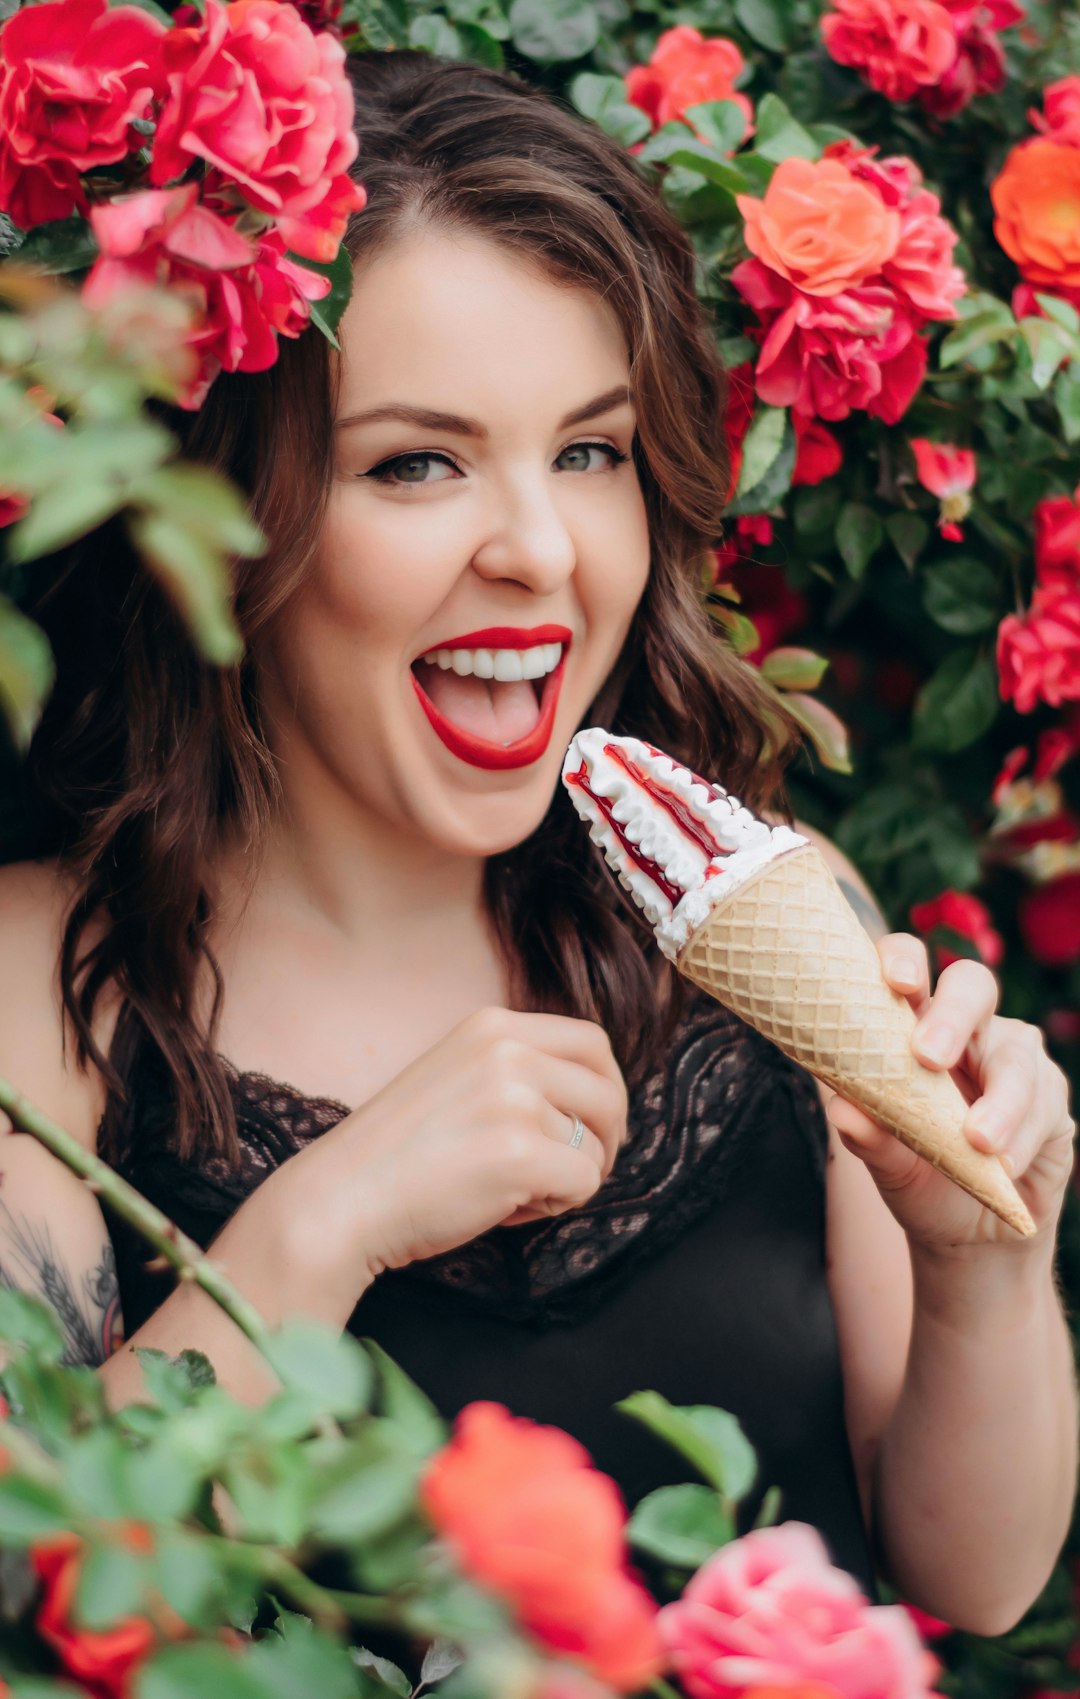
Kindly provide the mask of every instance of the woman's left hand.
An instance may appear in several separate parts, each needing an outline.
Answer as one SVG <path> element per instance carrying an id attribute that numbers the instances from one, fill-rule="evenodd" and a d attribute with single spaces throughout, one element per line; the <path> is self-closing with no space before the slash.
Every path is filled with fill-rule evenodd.
<path id="1" fill-rule="evenodd" d="M 1037 1241 L 1052 1239 L 1073 1164 L 1074 1135 L 1065 1076 L 1047 1055 L 1039 1028 L 996 1014 L 999 987 L 989 968 L 967 959 L 945 967 L 931 996 L 927 951 L 921 940 L 906 934 L 889 934 L 877 942 L 886 981 L 909 1001 L 918 1017 L 912 1051 L 923 1065 L 936 1070 L 949 1068 L 970 1104 L 964 1130 L 974 1148 L 999 1155 L 1037 1224 Z M 827 1113 L 846 1147 L 863 1159 L 890 1209 L 912 1240 L 937 1251 L 992 1244 L 1029 1245 L 992 1213 L 845 1099 L 835 1096 Z"/>

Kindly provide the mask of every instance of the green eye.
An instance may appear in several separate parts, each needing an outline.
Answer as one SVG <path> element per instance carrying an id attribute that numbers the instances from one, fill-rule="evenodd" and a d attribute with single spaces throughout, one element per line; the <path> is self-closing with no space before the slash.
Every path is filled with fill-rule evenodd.
<path id="1" fill-rule="evenodd" d="M 564 469 L 576 471 L 588 471 L 592 449 L 587 445 L 579 444 L 570 446 L 559 455 L 557 463 L 562 465 Z"/>

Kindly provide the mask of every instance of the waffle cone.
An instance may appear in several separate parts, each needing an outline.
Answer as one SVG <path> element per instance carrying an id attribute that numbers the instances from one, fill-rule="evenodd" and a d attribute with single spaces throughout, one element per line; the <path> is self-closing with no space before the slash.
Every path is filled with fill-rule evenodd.
<path id="1" fill-rule="evenodd" d="M 678 954 L 678 970 L 772 1041 L 786 1054 L 860 1108 L 1024 1236 L 1035 1232 L 1034 1222 L 997 1157 L 974 1150 L 962 1130 L 968 1105 L 948 1072 L 926 1069 L 910 1048 L 916 1018 L 909 1004 L 884 982 L 878 955 L 817 848 L 808 845 L 780 856 L 720 901 Z"/>

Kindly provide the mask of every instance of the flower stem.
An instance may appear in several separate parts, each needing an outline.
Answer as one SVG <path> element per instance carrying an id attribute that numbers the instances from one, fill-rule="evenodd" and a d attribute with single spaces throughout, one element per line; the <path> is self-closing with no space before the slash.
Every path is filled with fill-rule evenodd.
<path id="1" fill-rule="evenodd" d="M 650 1684 L 650 1692 L 656 1695 L 656 1699 L 683 1699 L 677 1689 L 670 1684 L 661 1677 L 656 1677 Z"/>
<path id="2" fill-rule="evenodd" d="M 259 1312 L 228 1281 L 217 1265 L 207 1258 L 197 1244 L 181 1232 L 175 1224 L 98 1157 L 87 1151 L 71 1134 L 50 1119 L 4 1079 L 0 1077 L 0 1106 L 18 1131 L 32 1135 L 83 1180 L 89 1190 L 106 1201 L 116 1214 L 137 1230 L 177 1272 L 179 1278 L 201 1286 L 264 1356 L 271 1333 Z"/>

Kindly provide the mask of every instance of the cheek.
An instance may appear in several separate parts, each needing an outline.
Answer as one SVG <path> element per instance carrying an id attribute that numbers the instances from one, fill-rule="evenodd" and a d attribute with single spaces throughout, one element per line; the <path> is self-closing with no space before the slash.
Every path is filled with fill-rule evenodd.
<path id="1" fill-rule="evenodd" d="M 418 628 L 441 601 L 461 567 L 452 526 L 431 507 L 429 513 L 374 502 L 347 488 L 332 496 L 317 551 L 311 590 L 327 622 L 334 628 L 372 639 L 397 639 Z"/>

